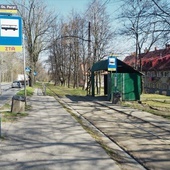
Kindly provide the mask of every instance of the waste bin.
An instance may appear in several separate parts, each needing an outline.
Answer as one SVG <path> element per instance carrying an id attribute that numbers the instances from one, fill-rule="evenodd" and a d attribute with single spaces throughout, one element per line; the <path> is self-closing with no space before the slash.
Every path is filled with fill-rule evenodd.
<path id="1" fill-rule="evenodd" d="M 114 104 L 119 104 L 121 100 L 121 96 L 120 92 L 115 92 L 113 93 L 112 102 Z"/>
<path id="2" fill-rule="evenodd" d="M 25 106 L 26 98 L 24 96 L 20 96 L 16 95 L 12 97 L 12 99 L 11 112 L 16 113 L 21 113 L 25 112 Z"/>

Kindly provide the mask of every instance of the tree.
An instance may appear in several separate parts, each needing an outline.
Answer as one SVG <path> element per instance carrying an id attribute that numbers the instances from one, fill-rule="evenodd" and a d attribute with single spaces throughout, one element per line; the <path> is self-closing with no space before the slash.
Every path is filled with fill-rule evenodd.
<path id="1" fill-rule="evenodd" d="M 87 15 L 86 20 L 90 21 L 91 25 L 91 42 L 92 47 L 93 63 L 102 59 L 104 55 L 108 53 L 108 50 L 111 44 L 110 43 L 112 39 L 113 41 L 114 36 L 114 32 L 112 31 L 111 24 L 110 16 L 108 14 L 106 10 L 106 3 L 102 3 L 101 1 L 97 0 L 92 0 L 92 1 L 89 5 L 85 15 L 86 17 Z"/>
<path id="2" fill-rule="evenodd" d="M 90 30 L 91 28 L 91 48 L 92 46 L 91 61 L 92 61 L 91 65 L 96 62 L 101 60 L 107 53 L 108 55 L 108 50 L 111 45 L 111 41 L 112 41 L 114 37 L 114 33 L 111 28 L 111 22 L 110 17 L 107 12 L 106 9 L 106 3 L 102 3 L 102 2 L 98 0 L 94 0 L 89 4 L 88 9 L 86 12 L 86 20 L 90 21 L 91 25 Z M 97 92 L 99 95 L 101 87 L 100 73 L 98 74 L 96 74 L 96 86 Z M 98 86 L 99 83 L 99 88 Z"/>
<path id="3" fill-rule="evenodd" d="M 53 12 L 48 11 L 46 6 L 43 2 L 42 0 L 31 0 L 27 1 L 19 0 L 12 0 L 13 4 L 17 5 L 19 13 L 19 14 L 22 18 L 23 22 L 23 31 L 26 38 L 25 40 L 26 44 L 26 48 L 28 52 L 31 71 L 30 73 L 31 81 L 32 79 L 30 86 L 33 86 L 34 82 L 33 81 L 33 72 L 36 71 L 36 64 L 38 60 L 40 53 L 46 50 L 51 38 L 50 34 L 51 28 L 55 21 L 56 21 L 56 17 L 53 14 Z"/>
<path id="4" fill-rule="evenodd" d="M 55 80 L 55 84 L 56 86 L 57 82 L 63 83 L 68 85 L 69 88 L 71 84 L 72 84 L 74 88 L 80 87 L 79 86 L 80 82 L 84 80 L 84 75 L 81 71 L 81 65 L 85 63 L 85 57 L 87 53 L 86 50 L 87 44 L 87 40 L 85 37 L 86 35 L 87 25 L 79 14 L 72 12 L 68 19 L 67 23 L 63 21 L 57 24 L 56 30 L 54 36 L 53 42 L 52 42 L 50 48 L 49 46 L 50 52 L 49 61 L 51 61 L 51 70 L 53 70 L 53 77 Z M 56 67 L 52 66 L 55 65 Z"/>
<path id="5" fill-rule="evenodd" d="M 135 50 L 136 58 L 134 67 L 139 70 L 142 71 L 141 62 L 142 62 L 141 55 L 141 50 L 145 47 L 143 46 L 147 46 L 147 48 L 148 52 L 150 48 L 161 38 L 161 33 L 163 32 L 157 32 L 156 30 L 160 28 L 160 26 L 153 15 L 152 16 L 153 7 L 152 3 L 148 0 L 143 0 L 141 3 L 141 0 L 132 0 L 134 1 L 128 0 L 123 0 L 124 4 L 122 6 L 122 11 L 118 18 L 120 20 L 123 22 L 123 27 L 124 28 L 120 29 L 120 34 L 128 36 L 134 39 L 135 41 Z"/>
<path id="6" fill-rule="evenodd" d="M 4 82 L 10 82 L 16 80 L 18 74 L 24 73 L 23 72 L 23 60 L 21 56 L 20 57 L 20 52 L 19 54 L 15 53 L 8 53 L 4 52 L 6 53 L 2 53 L 0 62 L 1 66 L 0 70 L 1 74 L 0 73 L 1 77 L 1 81 Z"/>
<path id="7" fill-rule="evenodd" d="M 169 20 L 170 16 L 170 3 L 168 1 L 164 0 L 160 1 L 156 0 L 152 0 L 154 6 L 155 6 L 153 11 L 152 12 L 153 17 L 155 17 L 160 26 L 160 28 L 155 31 L 160 32 L 162 32 L 162 39 L 164 40 L 163 43 L 167 43 L 169 41 L 170 35 L 170 18 Z"/>
<path id="8" fill-rule="evenodd" d="M 45 64 L 47 63 L 39 62 L 38 60 L 36 67 L 36 69 L 37 75 L 34 76 L 38 78 L 35 78 L 39 81 L 41 81 L 46 82 L 50 80 L 47 69 L 46 68 L 44 64 Z"/>
<path id="9" fill-rule="evenodd" d="M 111 30 L 111 26 L 110 22 L 109 17 L 106 12 L 106 7 L 98 1 L 93 1 L 89 6 L 88 11 L 85 15 L 85 17 L 73 11 L 67 19 L 67 22 L 62 21 L 58 26 L 59 28 L 54 36 L 55 37 L 51 43 L 49 47 L 50 52 L 49 59 L 51 72 L 53 73 L 53 78 L 55 81 L 55 85 L 57 82 L 61 82 L 59 76 L 62 78 L 62 81 L 67 82 L 69 88 L 71 83 L 75 89 L 83 82 L 83 86 L 85 87 L 86 79 L 86 75 L 90 66 L 95 62 L 102 59 L 107 50 L 109 46 L 109 42 L 113 37 L 113 33 Z M 92 48 L 92 56 L 91 53 L 91 46 Z"/>

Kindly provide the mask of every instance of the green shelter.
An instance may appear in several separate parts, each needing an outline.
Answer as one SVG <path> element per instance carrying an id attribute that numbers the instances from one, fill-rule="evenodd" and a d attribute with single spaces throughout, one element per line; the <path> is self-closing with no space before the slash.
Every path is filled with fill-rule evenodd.
<path id="1" fill-rule="evenodd" d="M 140 96 L 142 91 L 142 73 L 141 73 L 133 68 L 122 61 L 116 58 L 116 70 L 112 71 L 111 72 L 108 68 L 109 59 L 103 60 L 100 61 L 95 63 L 92 67 L 91 72 L 91 91 L 92 96 L 95 96 L 96 81 L 95 77 L 98 73 L 98 72 L 102 73 L 103 77 L 104 95 L 107 95 L 108 100 L 111 100 L 114 95 L 119 95 L 121 96 L 121 100 L 126 101 L 130 101 L 140 100 Z"/>

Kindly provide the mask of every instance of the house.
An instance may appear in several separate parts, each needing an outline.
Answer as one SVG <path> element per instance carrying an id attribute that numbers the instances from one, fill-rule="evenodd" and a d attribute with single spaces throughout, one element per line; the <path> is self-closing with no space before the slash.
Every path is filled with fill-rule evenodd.
<path id="1" fill-rule="evenodd" d="M 141 59 L 141 63 L 142 71 L 144 74 L 143 81 L 144 92 L 147 93 L 155 93 L 162 94 L 170 96 L 170 45 L 168 44 L 167 43 L 164 49 L 159 49 L 159 51 L 156 47 L 154 51 L 147 52 L 149 51 L 145 50 L 145 52 L 140 55 Z M 134 67 L 135 63 L 135 54 L 130 55 L 132 56 L 127 56 L 124 60 L 125 63 L 129 65 Z M 138 60 L 137 65 L 139 62 Z"/>

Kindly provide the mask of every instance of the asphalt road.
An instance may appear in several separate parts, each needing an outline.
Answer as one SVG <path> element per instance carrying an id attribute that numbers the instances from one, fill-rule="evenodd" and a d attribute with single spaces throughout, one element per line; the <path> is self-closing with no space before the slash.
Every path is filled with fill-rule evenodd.
<path id="1" fill-rule="evenodd" d="M 3 83 L 1 84 L 1 88 L 0 103 L 0 107 L 1 107 L 7 102 L 10 100 L 12 100 L 12 97 L 20 90 L 22 89 L 20 88 L 11 88 L 11 83 Z"/>

